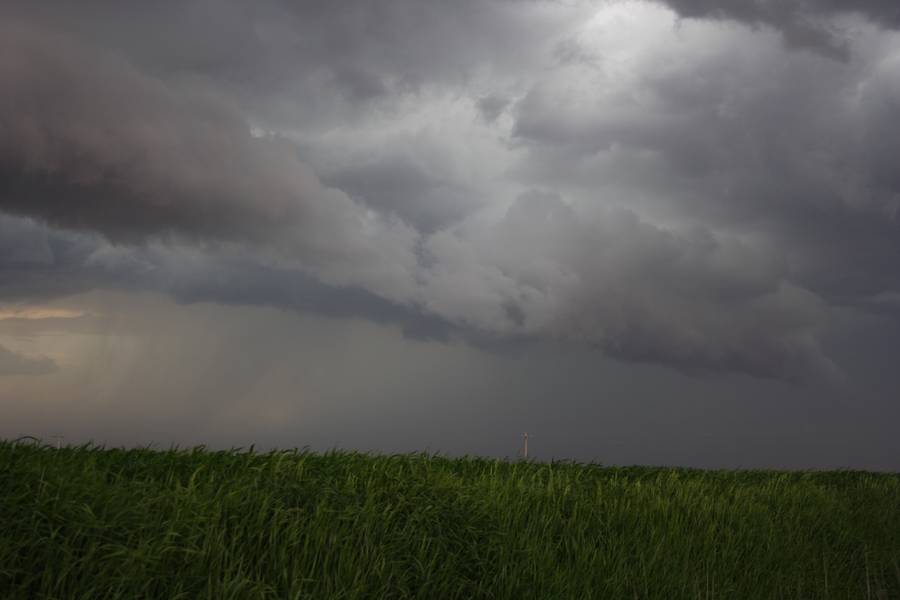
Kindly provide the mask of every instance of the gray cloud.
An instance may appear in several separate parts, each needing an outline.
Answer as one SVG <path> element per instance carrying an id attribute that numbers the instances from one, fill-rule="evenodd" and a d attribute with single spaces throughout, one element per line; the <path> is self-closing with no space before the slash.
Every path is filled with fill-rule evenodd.
<path id="1" fill-rule="evenodd" d="M 165 245 L 135 246 L 114 245 L 97 235 L 56 230 L 26 218 L 0 216 L 0 303 L 42 303 L 98 289 L 165 292 L 181 303 L 215 302 L 228 305 L 267 306 L 330 318 L 359 319 L 398 326 L 409 338 L 446 340 L 460 333 L 445 320 L 387 300 L 361 288 L 332 286 L 300 270 L 272 267 L 243 253 L 231 254 L 199 251 L 193 247 Z"/>
<path id="2" fill-rule="evenodd" d="M 51 225 L 96 230 L 116 241 L 137 241 L 169 235 L 205 240 L 246 242 L 275 249 L 299 263 L 339 280 L 354 277 L 339 266 L 377 278 L 403 277 L 403 270 L 416 262 L 409 248 L 415 235 L 401 223 L 369 213 L 341 192 L 324 186 L 309 167 L 300 162 L 286 141 L 253 136 L 246 122 L 226 101 L 201 89 L 164 82 L 134 70 L 129 64 L 62 37 L 13 22 L 3 24 L 3 60 L 0 64 L 0 79 L 11 92 L 0 101 L 0 125 L 5 133 L 0 144 L 0 210 L 46 219 Z"/>
<path id="3" fill-rule="evenodd" d="M 249 114 L 273 127 L 320 130 L 338 126 L 350 119 L 366 118 L 373 107 L 391 112 L 397 96 L 415 92 L 436 82 L 457 86 L 469 80 L 473 70 L 489 66 L 500 76 L 523 66 L 540 53 L 543 43 L 591 11 L 589 6 L 569 7 L 552 3 L 464 0 L 453 4 L 401 0 L 379 3 L 351 0 L 338 7 L 318 0 L 298 3 L 281 0 L 261 0 L 250 5 L 232 1 L 202 0 L 141 6 L 89 0 L 76 6 L 60 2 L 42 5 L 16 0 L 5 4 L 4 10 L 14 17 L 95 42 L 98 46 L 110 48 L 142 72 L 151 72 L 164 80 L 192 80 L 218 89 Z"/>
<path id="4" fill-rule="evenodd" d="M 844 63 L 779 47 L 770 28 L 727 27 L 701 20 L 678 25 L 671 12 L 647 3 L 474 2 L 460 5 L 398 1 L 382 3 L 196 2 L 128 7 L 99 1 L 51 8 L 23 2 L 5 5 L 0 37 L 0 118 L 0 211 L 29 218 L 0 221 L 0 294 L 21 298 L 107 288 L 165 291 L 181 301 L 260 305 L 402 325 L 412 334 L 435 339 L 548 340 L 587 345 L 624 360 L 665 364 L 687 372 L 733 371 L 794 381 L 837 377 L 838 370 L 819 343 L 834 306 L 880 307 L 900 289 L 896 148 L 896 37 L 872 25 L 858 24 Z M 838 50 L 830 19 L 842 12 L 836 3 L 690 3 L 668 2 L 685 17 L 723 17 L 779 29 L 791 43 Z M 890 29 L 896 16 L 886 5 L 869 3 L 855 11 Z"/>
<path id="5" fill-rule="evenodd" d="M 90 256 L 98 247 L 98 242 L 80 234 L 56 231 L 25 218 L 2 215 L 0 219 L 0 302 L 39 302 L 43 300 L 88 290 L 103 283 L 107 279 L 89 275 L 85 266 Z"/>
<path id="6" fill-rule="evenodd" d="M 411 156 L 381 156 L 369 158 L 366 162 L 328 169 L 322 178 L 325 182 L 346 192 L 353 197 L 381 211 L 396 214 L 422 231 L 428 233 L 460 219 L 479 203 L 473 198 L 474 192 L 450 178 L 444 178 L 442 174 L 429 172 L 427 165 L 418 164 Z"/>
<path id="7" fill-rule="evenodd" d="M 101 308 L 107 313 L 106 328 L 68 342 L 69 357 L 59 373 L 51 377 L 3 378 L 0 382 L 0 434 L 4 437 L 65 435 L 64 444 L 92 440 L 126 446 L 204 443 L 216 448 L 255 444 L 260 448 L 310 446 L 322 450 L 338 447 L 389 452 L 439 451 L 443 453 L 515 456 L 523 430 L 532 433 L 532 451 L 539 459 L 570 458 L 616 464 L 663 464 L 723 468 L 839 468 L 898 469 L 900 443 L 894 431 L 898 410 L 892 352 L 897 334 L 884 321 L 870 323 L 878 335 L 834 340 L 864 368 L 859 374 L 885 392 L 840 403 L 833 389 L 810 389 L 733 375 L 686 377 L 667 368 L 605 359 L 601 354 L 569 345 L 534 345 L 515 355 L 482 352 L 465 344 L 409 342 L 393 329 L 358 320 L 330 321 L 273 310 L 230 307 L 206 303 L 184 306 L 157 295 L 96 292 L 68 300 L 68 305 Z M 859 350 L 876 342 L 876 361 Z"/>
<path id="8" fill-rule="evenodd" d="M 864 0 L 849 2 L 842 0 L 752 0 L 748 2 L 742 2 L 738 0 L 665 0 L 667 4 L 673 7 L 682 15 L 693 17 L 705 17 L 732 18 L 744 21 L 779 22 L 799 18 L 810 18 L 818 16 L 833 16 L 843 14 L 859 14 L 882 26 L 890 28 L 900 27 L 900 8 L 889 0 Z"/>
<path id="9" fill-rule="evenodd" d="M 722 33 L 712 26 L 699 24 L 683 38 L 662 28 L 659 44 L 639 55 L 639 65 L 621 81 L 586 62 L 575 67 L 585 83 L 565 92 L 555 77 L 534 86 L 516 106 L 515 138 L 523 143 L 529 155 L 518 171 L 527 182 L 550 182 L 582 196 L 602 194 L 612 203 L 625 196 L 633 207 L 669 221 L 702 223 L 714 229 L 757 238 L 782 256 L 786 266 L 784 278 L 838 304 L 858 302 L 872 294 L 900 287 L 900 223 L 897 219 L 899 187 L 890 151 L 900 137 L 888 108 L 896 102 L 896 62 L 883 56 L 885 42 L 891 56 L 891 41 L 859 42 L 859 56 L 850 64 L 773 50 L 765 36 L 751 31 Z M 666 69 L 653 67 L 666 56 L 690 55 L 691 59 L 670 58 Z M 589 57 L 600 50 L 587 48 L 581 53 Z"/>
<path id="10" fill-rule="evenodd" d="M 499 95 L 491 94 L 478 99 L 476 105 L 484 119 L 490 122 L 495 121 L 502 113 L 510 103 L 509 99 Z"/>
<path id="11" fill-rule="evenodd" d="M 730 370 L 791 380 L 840 379 L 839 370 L 819 349 L 815 333 L 825 320 L 825 306 L 819 298 L 789 281 L 787 266 L 778 254 L 756 244 L 695 227 L 678 231 L 653 226 L 626 209 L 600 210 L 591 216 L 579 215 L 557 195 L 536 190 L 522 194 L 499 223 L 488 229 L 435 236 L 429 248 L 443 257 L 426 285 L 432 309 L 488 329 L 518 331 L 580 341 L 626 360 L 664 363 L 689 372 Z M 467 251 L 474 253 L 493 270 L 477 271 L 468 268 Z M 457 306 L 465 312 L 452 313 Z"/>
<path id="12" fill-rule="evenodd" d="M 14 352 L 0 345 L 0 376 L 21 375 L 42 375 L 52 373 L 58 370 L 56 363 L 52 359 L 45 357 L 31 357 L 22 355 Z"/>
<path id="13" fill-rule="evenodd" d="M 751 24 L 770 26 L 782 32 L 788 45 L 816 49 L 836 58 L 847 58 L 847 35 L 832 21 L 836 16 L 859 15 L 883 27 L 897 29 L 900 25 L 900 9 L 895 1 L 887 0 L 868 0 L 849 2 L 840 0 L 662 0 L 685 18 L 697 18 L 729 19 Z"/>

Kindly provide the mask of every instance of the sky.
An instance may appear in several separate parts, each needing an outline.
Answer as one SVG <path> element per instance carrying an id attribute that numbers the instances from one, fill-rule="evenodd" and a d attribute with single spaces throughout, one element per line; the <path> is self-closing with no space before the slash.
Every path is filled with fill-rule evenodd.
<path id="1" fill-rule="evenodd" d="M 380 1 L 198 0 L 147 2 L 8 0 L 0 11 L 0 434 L 112 445 L 343 449 L 516 457 L 527 430 L 530 456 L 542 459 L 723 468 L 838 468 L 900 470 L 900 193 L 900 9 L 894 0 L 540 0 Z"/>

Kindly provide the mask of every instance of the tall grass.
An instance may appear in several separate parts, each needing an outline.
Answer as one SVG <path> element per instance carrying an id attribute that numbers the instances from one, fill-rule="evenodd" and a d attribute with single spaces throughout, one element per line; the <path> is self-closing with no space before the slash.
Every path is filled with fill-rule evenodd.
<path id="1" fill-rule="evenodd" d="M 91 446 L 56 448 L 0 441 L 0 598 L 82 599 L 125 598 L 430 598 L 561 598 L 753 599 L 758 598 L 900 598 L 900 475 L 853 472 L 734 472 L 647 468 L 613 468 L 567 463 L 544 464 L 471 458 L 453 459 L 425 455 L 379 456 L 340 452 L 331 453 L 116 449 Z"/>

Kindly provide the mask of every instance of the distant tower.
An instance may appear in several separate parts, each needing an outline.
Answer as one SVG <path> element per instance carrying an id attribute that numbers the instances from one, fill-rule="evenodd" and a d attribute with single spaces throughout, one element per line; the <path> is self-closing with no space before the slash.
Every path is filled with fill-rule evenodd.
<path id="1" fill-rule="evenodd" d="M 528 458 L 528 437 L 529 437 L 527 432 L 526 431 L 523 435 L 523 458 Z"/>

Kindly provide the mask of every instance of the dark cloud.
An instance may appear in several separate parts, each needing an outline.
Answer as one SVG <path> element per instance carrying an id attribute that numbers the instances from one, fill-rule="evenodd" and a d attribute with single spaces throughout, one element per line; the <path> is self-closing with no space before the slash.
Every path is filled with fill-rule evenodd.
<path id="1" fill-rule="evenodd" d="M 187 248 L 156 246 L 147 247 L 114 245 L 98 236 L 53 229 L 24 218 L 0 217 L 0 303 L 40 303 L 98 289 L 138 292 L 147 291 L 165 292 L 183 303 L 213 302 L 232 305 L 267 306 L 331 318 L 358 318 L 398 326 L 409 338 L 446 340 L 459 334 L 454 326 L 445 320 L 384 299 L 361 288 L 331 286 L 302 271 L 268 266 L 246 255 L 229 256 Z"/>
<path id="2" fill-rule="evenodd" d="M 101 286 L 109 278 L 97 276 L 86 268 L 92 254 L 99 246 L 97 241 L 76 233 L 60 232 L 38 224 L 28 218 L 0 216 L 0 302 L 40 302 L 47 299 L 89 290 L 96 286 Z"/>
<path id="3" fill-rule="evenodd" d="M 395 157 L 383 156 L 370 158 L 367 162 L 348 165 L 322 177 L 327 184 L 345 191 L 351 196 L 381 211 L 396 214 L 426 234 L 464 217 L 477 203 L 473 197 L 474 192 L 456 181 L 428 171 L 427 166 L 419 164 L 410 157 Z"/>
<path id="4" fill-rule="evenodd" d="M 521 431 L 534 431 L 539 454 L 602 460 L 724 466 L 895 466 L 898 377 L 891 361 L 900 336 L 900 85 L 900 36 L 896 3 L 827 0 L 691 1 L 423 0 L 84 2 L 8 0 L 0 7 L 0 311 L 33 310 L 49 318 L 7 318 L 0 323 L 0 373 L 57 372 L 47 377 L 0 376 L 0 435 L 56 435 L 121 443 L 249 443 L 512 454 Z"/>
<path id="5" fill-rule="evenodd" d="M 267 306 L 402 325 L 413 335 L 436 339 L 561 340 L 594 347 L 623 360 L 660 363 L 688 372 L 733 371 L 793 381 L 835 377 L 838 370 L 820 346 L 833 306 L 882 311 L 900 287 L 896 151 L 897 62 L 891 59 L 895 15 L 886 4 L 865 3 L 852 10 L 881 25 L 857 24 L 846 62 L 778 48 L 771 28 L 727 27 L 697 19 L 679 26 L 671 11 L 650 3 L 465 2 L 253 3 L 199 1 L 133 6 L 96 1 L 70 5 L 5 4 L 0 40 L 0 164 L 0 212 L 25 218 L 1 221 L 0 293 L 9 298 L 55 296 L 98 288 L 163 291 L 183 301 Z M 670 3 L 684 17 L 728 18 L 781 30 L 791 44 L 842 50 L 833 29 L 844 11 L 836 2 Z"/>
<path id="6" fill-rule="evenodd" d="M 459 85 L 487 63 L 502 73 L 521 64 L 538 51 L 545 37 L 554 35 L 560 24 L 573 21 L 582 13 L 540 2 L 462 0 L 453 4 L 399 0 L 377 3 L 353 0 L 336 5 L 325 1 L 290 2 L 282 0 L 263 0 L 249 4 L 234 1 L 198 0 L 150 5 L 116 4 L 101 0 L 89 0 L 76 6 L 61 2 L 40 4 L 16 0 L 5 4 L 4 10 L 12 16 L 110 48 L 140 70 L 166 80 L 195 80 L 226 93 L 236 105 L 272 126 L 326 129 L 365 116 L 373 103 L 389 110 L 398 96 L 436 83 Z"/>
<path id="7" fill-rule="evenodd" d="M 535 190 L 522 194 L 498 224 L 482 232 L 458 234 L 457 240 L 435 239 L 434 251 L 450 255 L 444 244 L 465 242 L 500 271 L 479 275 L 466 270 L 436 272 L 429 284 L 431 302 L 472 303 L 487 290 L 497 295 L 497 300 L 472 306 L 463 318 L 484 318 L 485 326 L 510 331 L 520 330 L 587 343 L 623 360 L 663 363 L 688 372 L 735 371 L 788 380 L 840 380 L 839 370 L 819 349 L 815 334 L 825 317 L 825 306 L 815 295 L 790 282 L 787 264 L 776 253 L 760 246 L 696 227 L 680 230 L 662 229 L 646 222 L 625 209 L 601 210 L 590 216 L 579 215 L 556 194 Z M 453 299 L 458 290 L 476 290 L 474 298 Z"/>
<path id="8" fill-rule="evenodd" d="M 330 286 L 303 272 L 273 269 L 253 262 L 237 260 L 231 262 L 213 261 L 184 273 L 177 273 L 171 280 L 167 290 L 176 300 L 189 303 L 204 302 L 252 306 L 268 306 L 331 318 L 361 318 L 381 324 L 398 325 L 407 337 L 414 339 L 446 341 L 458 334 L 457 329 L 449 322 L 437 316 L 423 314 L 415 309 L 388 301 L 363 289 Z"/>
<path id="9" fill-rule="evenodd" d="M 0 210 L 42 219 L 54 226 L 97 231 L 113 240 L 136 242 L 173 235 L 191 239 L 240 242 L 269 247 L 310 268 L 331 271 L 342 262 L 352 271 L 365 268 L 375 273 L 380 265 L 362 265 L 385 250 L 392 255 L 379 264 L 389 270 L 404 269 L 403 260 L 415 264 L 409 246 L 414 235 L 402 225 L 366 211 L 341 192 L 324 186 L 308 166 L 299 161 L 287 141 L 253 135 L 246 121 L 224 99 L 202 89 L 156 79 L 116 57 L 91 49 L 90 44 L 14 22 L 3 22 L 0 79 L 9 91 L 0 101 Z M 348 277 L 343 273 L 334 273 L 336 280 Z M 381 231 L 375 240 L 370 232 Z"/>
<path id="10" fill-rule="evenodd" d="M 642 56 L 643 66 L 621 81 L 597 75 L 590 63 L 577 66 L 584 81 L 575 92 L 563 89 L 555 78 L 534 86 L 515 107 L 514 135 L 529 152 L 519 176 L 530 182 L 551 182 L 575 194 L 596 195 L 599 191 L 613 203 L 624 197 L 638 209 L 652 211 L 669 221 L 703 223 L 710 228 L 756 239 L 780 257 L 785 269 L 779 276 L 835 304 L 865 303 L 871 295 L 900 287 L 900 222 L 897 218 L 900 194 L 892 150 L 900 136 L 888 107 L 896 105 L 896 61 L 860 57 L 852 63 L 837 63 L 812 55 L 784 54 L 768 46 L 765 37 L 749 32 L 730 34 L 742 43 L 729 45 L 717 32 L 700 27 L 692 36 L 716 35 L 706 47 L 663 31 L 669 39 Z M 670 55 L 665 69 L 652 67 Z M 873 50 L 861 44 L 863 55 Z"/>
<path id="11" fill-rule="evenodd" d="M 662 0 L 685 18 L 729 19 L 751 24 L 770 26 L 782 32 L 785 40 L 791 46 L 813 48 L 837 58 L 847 58 L 847 39 L 840 27 L 831 20 L 835 17 L 858 14 L 883 27 L 894 29 L 900 28 L 900 9 L 895 1 L 889 0 L 868 0 L 848 2 L 844 0 Z"/>
<path id="12" fill-rule="evenodd" d="M 890 0 L 862 0 L 850 2 L 843 0 L 752 0 L 744 2 L 737 0 L 665 0 L 667 4 L 673 7 L 682 15 L 693 17 L 708 17 L 706 16 L 733 18 L 744 21 L 777 21 L 800 17 L 833 16 L 843 14 L 859 14 L 884 27 L 893 28 L 900 27 L 900 8 Z"/>
<path id="13" fill-rule="evenodd" d="M 490 122 L 495 121 L 507 107 L 510 103 L 509 99 L 499 95 L 493 94 L 478 99 L 476 105 L 484 119 Z"/>

